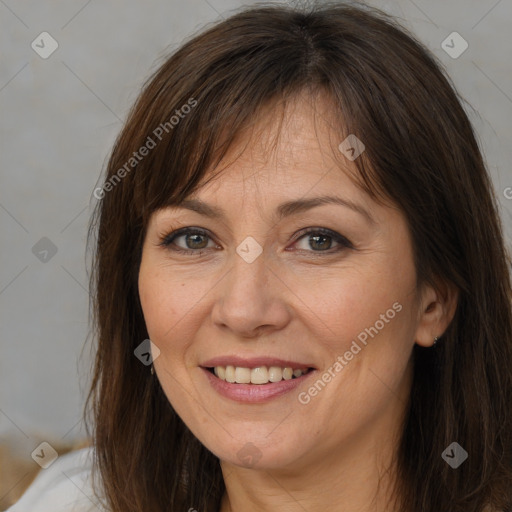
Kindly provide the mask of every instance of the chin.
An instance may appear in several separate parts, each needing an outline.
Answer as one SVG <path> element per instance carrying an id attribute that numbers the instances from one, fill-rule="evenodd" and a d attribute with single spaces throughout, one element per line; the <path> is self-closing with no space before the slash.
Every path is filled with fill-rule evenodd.
<path id="1" fill-rule="evenodd" d="M 304 448 L 304 443 L 298 444 L 290 442 L 284 442 L 281 440 L 270 440 L 263 435 L 258 439 L 240 436 L 235 439 L 231 439 L 228 446 L 209 448 L 221 461 L 241 467 L 262 470 L 283 468 L 289 465 L 293 466 L 302 453 L 298 454 L 298 447 Z"/>

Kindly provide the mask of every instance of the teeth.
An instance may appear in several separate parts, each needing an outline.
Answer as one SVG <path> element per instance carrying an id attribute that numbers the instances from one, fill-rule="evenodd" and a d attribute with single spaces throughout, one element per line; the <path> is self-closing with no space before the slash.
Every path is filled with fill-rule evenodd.
<path id="1" fill-rule="evenodd" d="M 308 372 L 308 368 L 296 369 L 289 367 L 284 368 L 273 366 L 268 368 L 264 366 L 253 368 L 237 367 L 229 365 L 225 367 L 221 366 L 214 367 L 214 374 L 220 379 L 230 383 L 235 383 L 246 384 L 250 383 L 255 384 L 266 384 L 270 382 L 278 382 L 282 380 L 289 380 L 293 378 L 297 378 Z"/>
<path id="2" fill-rule="evenodd" d="M 289 380 L 292 378 L 293 374 L 293 369 L 288 367 L 285 367 L 283 370 L 283 379 L 285 380 Z"/>
<path id="3" fill-rule="evenodd" d="M 250 370 L 250 382 L 253 384 L 264 384 L 268 382 L 269 382 L 268 371 L 266 367 L 258 367 Z"/>
<path id="4" fill-rule="evenodd" d="M 220 378 L 220 379 L 225 380 L 226 376 L 226 368 L 222 367 L 215 367 L 214 370 L 215 375 Z"/>
<path id="5" fill-rule="evenodd" d="M 235 381 L 235 367 L 233 366 L 226 366 L 225 373 L 225 379 L 227 382 L 234 383 Z"/>
<path id="6" fill-rule="evenodd" d="M 268 373 L 268 377 L 270 382 L 278 382 L 282 380 L 283 372 L 283 370 L 279 367 L 277 367 L 273 366 L 269 368 Z"/>
<path id="7" fill-rule="evenodd" d="M 242 383 L 246 384 L 251 382 L 251 370 L 247 368 L 237 367 L 235 369 L 235 382 L 238 383 Z"/>

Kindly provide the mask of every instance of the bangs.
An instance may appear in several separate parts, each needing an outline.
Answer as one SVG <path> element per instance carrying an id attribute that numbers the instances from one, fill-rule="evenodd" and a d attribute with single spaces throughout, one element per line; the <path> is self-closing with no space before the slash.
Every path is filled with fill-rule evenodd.
<path id="1" fill-rule="evenodd" d="M 264 152 L 267 156 L 275 149 L 282 130 L 286 110 L 290 104 L 298 99 L 312 104 L 321 96 L 331 104 L 330 118 L 314 115 L 313 122 L 319 119 L 329 126 L 330 157 L 337 163 L 340 172 L 344 172 L 360 189 L 382 205 L 389 199 L 367 155 L 365 146 L 355 133 L 360 133 L 355 120 L 345 118 L 342 107 L 335 101 L 335 97 L 325 85 L 316 87 L 291 84 L 287 91 L 267 97 L 257 97 L 257 88 L 246 88 L 242 97 L 233 98 L 231 92 L 221 86 L 209 92 L 213 100 L 196 99 L 193 95 L 178 108 L 172 108 L 163 117 L 168 116 L 167 121 L 152 121 L 156 128 L 144 138 L 146 146 L 152 147 L 151 152 L 137 167 L 135 190 L 137 194 L 134 202 L 135 214 L 143 220 L 145 228 L 152 213 L 159 209 L 176 205 L 203 186 L 220 176 L 225 168 L 237 159 L 254 139 L 261 141 L 268 139 Z M 184 107 L 189 112 L 181 118 L 173 112 L 183 111 Z M 271 131 L 267 127 L 276 125 L 274 136 L 270 137 Z M 233 157 L 227 162 L 223 162 L 228 154 Z M 350 157 L 357 149 L 356 158 Z M 187 109 L 186 105 L 194 105 Z M 178 118 L 179 122 L 172 124 Z"/>
<path id="2" fill-rule="evenodd" d="M 383 114 L 371 112 L 371 105 L 379 102 L 384 93 L 377 88 L 367 86 L 374 79 L 369 71 L 365 74 L 354 64 L 352 54 L 319 50 L 299 26 L 285 31 L 277 19 L 276 26 L 256 27 L 250 45 L 242 39 L 238 47 L 233 40 L 227 49 L 220 39 L 217 50 L 211 49 L 206 58 L 200 39 L 193 45 L 187 44 L 171 57 L 147 82 L 137 104 L 133 107 L 110 159 L 107 180 L 115 181 L 121 170 L 133 167 L 130 172 L 120 172 L 126 176 L 116 187 L 117 193 L 131 194 L 132 220 L 146 226 L 150 216 L 157 209 L 179 203 L 202 184 L 207 173 L 216 171 L 219 163 L 245 132 L 266 116 L 272 121 L 283 112 L 288 102 L 301 93 L 312 100 L 324 93 L 334 107 L 328 120 L 334 134 L 331 142 L 332 154 L 342 169 L 354 168 L 353 179 L 356 184 L 377 201 L 389 199 L 374 163 L 382 161 L 380 146 L 389 147 L 389 139 L 375 142 L 373 125 Z M 350 136 L 354 136 L 364 144 L 365 151 L 351 163 L 338 147 Z M 234 24 L 222 38 L 240 38 L 240 28 Z M 186 68 L 189 61 L 200 63 L 193 72 Z M 370 58 L 364 46 L 359 52 Z M 376 63 L 370 62 L 367 69 L 372 70 Z M 345 70 L 341 76 L 334 68 Z M 250 25 L 250 20 L 241 21 L 244 25 Z M 144 158 L 136 157 L 144 152 Z"/>

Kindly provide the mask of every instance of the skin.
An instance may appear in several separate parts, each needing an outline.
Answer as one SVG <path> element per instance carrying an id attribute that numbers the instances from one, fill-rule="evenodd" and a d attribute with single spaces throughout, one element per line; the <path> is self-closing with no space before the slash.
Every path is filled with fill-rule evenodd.
<path id="1" fill-rule="evenodd" d="M 349 178 L 355 165 L 332 151 L 341 141 L 333 128 L 332 107 L 325 98 L 300 95 L 287 105 L 280 132 L 274 110 L 264 111 L 255 125 L 226 156 L 222 175 L 190 196 L 226 210 L 224 219 L 214 219 L 183 208 L 166 208 L 153 213 L 145 238 L 139 276 L 139 293 L 149 336 L 161 352 L 154 363 L 157 376 L 172 406 L 198 439 L 220 459 L 226 488 L 220 511 L 322 511 L 335 509 L 339 511 L 390 511 L 395 468 L 393 461 L 412 377 L 411 353 L 415 343 L 428 347 L 445 331 L 455 312 L 456 293 L 446 287 L 417 289 L 411 241 L 405 218 L 396 207 L 378 205 Z M 216 394 L 198 365 L 218 355 L 269 356 L 309 362 L 318 369 L 318 378 L 344 354 L 361 332 L 375 324 L 397 302 L 403 307 L 308 404 L 299 403 L 298 394 L 307 390 L 317 378 L 282 396 L 262 404 L 242 404 Z M 375 222 L 346 206 L 327 204 L 279 220 L 274 211 L 281 202 L 300 198 L 335 194 L 362 206 Z M 175 248 L 195 250 L 197 254 L 182 254 L 160 244 L 171 231 L 188 226 L 206 229 L 210 237 L 180 237 L 174 240 Z M 296 236 L 300 229 L 320 226 L 345 236 L 354 246 L 347 249 L 331 238 L 315 242 L 314 234 Z M 247 263 L 235 250 L 247 236 L 252 236 L 264 250 L 252 263 Z M 252 462 L 245 462 L 236 454 L 250 442 L 256 458 Z"/>

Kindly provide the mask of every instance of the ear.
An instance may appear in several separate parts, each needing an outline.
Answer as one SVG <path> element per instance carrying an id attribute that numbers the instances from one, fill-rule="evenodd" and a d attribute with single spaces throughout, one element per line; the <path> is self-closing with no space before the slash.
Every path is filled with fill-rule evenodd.
<path id="1" fill-rule="evenodd" d="M 441 337 L 454 317 L 458 301 L 459 293 L 458 289 L 451 283 L 447 283 L 443 281 L 437 281 L 435 287 L 427 283 L 423 288 L 420 297 L 418 313 L 418 323 L 415 335 L 415 342 L 419 345 L 425 347 L 433 346 L 435 337 Z"/>

